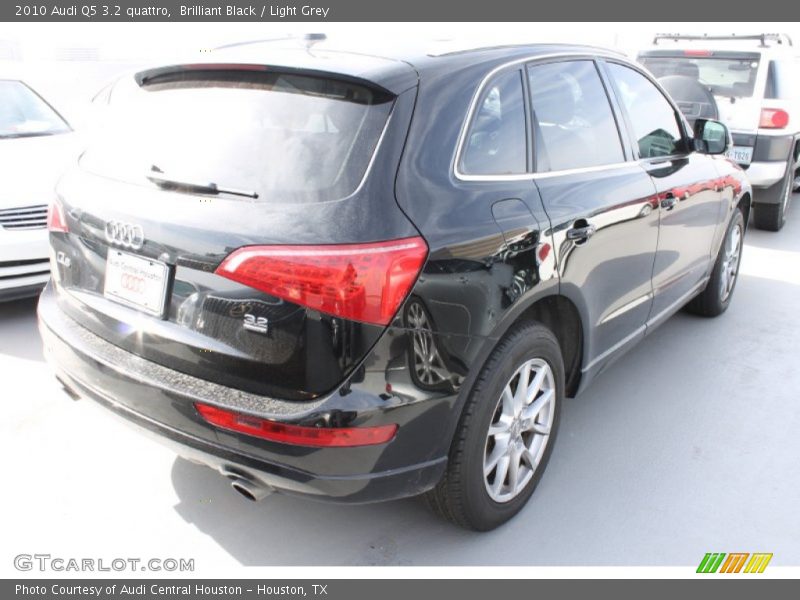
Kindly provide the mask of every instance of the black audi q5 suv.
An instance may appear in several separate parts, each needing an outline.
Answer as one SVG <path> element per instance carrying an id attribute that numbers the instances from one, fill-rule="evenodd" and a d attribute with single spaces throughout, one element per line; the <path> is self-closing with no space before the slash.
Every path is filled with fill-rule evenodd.
<path id="1" fill-rule="evenodd" d="M 98 98 L 98 125 L 77 165 L 61 179 L 49 216 L 52 276 L 37 309 L 47 356 L 66 389 L 92 399 L 175 447 L 180 455 L 219 470 L 243 496 L 256 500 L 274 492 L 354 504 L 425 494 L 435 511 L 468 529 L 489 530 L 512 518 L 528 501 L 553 450 L 562 402 L 583 390 L 603 369 L 681 307 L 709 317 L 725 312 L 734 290 L 752 193 L 741 169 L 725 157 L 730 135 L 718 121 L 698 120 L 692 132 L 676 106 L 647 72 L 618 54 L 585 46 L 543 45 L 485 48 L 433 54 L 423 51 L 382 52 L 289 42 L 252 42 L 209 54 L 201 63 L 166 65 L 121 78 Z"/>

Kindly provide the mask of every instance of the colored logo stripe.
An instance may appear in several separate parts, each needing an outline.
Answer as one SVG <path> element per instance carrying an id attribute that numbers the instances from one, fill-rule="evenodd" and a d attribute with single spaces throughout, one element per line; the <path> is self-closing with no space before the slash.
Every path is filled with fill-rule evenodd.
<path id="1" fill-rule="evenodd" d="M 746 573 L 763 573 L 773 556 L 773 553 L 753 553 L 744 571 Z"/>
<path id="2" fill-rule="evenodd" d="M 719 572 L 724 573 L 739 573 L 744 565 L 750 553 L 729 553 Z"/>
<path id="3" fill-rule="evenodd" d="M 720 565 L 725 557 L 725 553 L 707 553 L 704 557 L 697 569 L 696 573 L 716 573 Z"/>
<path id="4" fill-rule="evenodd" d="M 706 553 L 696 571 L 698 573 L 741 573 L 744 566 L 744 573 L 763 573 L 773 556 L 773 553 L 756 553 L 752 554 L 746 553 Z"/>

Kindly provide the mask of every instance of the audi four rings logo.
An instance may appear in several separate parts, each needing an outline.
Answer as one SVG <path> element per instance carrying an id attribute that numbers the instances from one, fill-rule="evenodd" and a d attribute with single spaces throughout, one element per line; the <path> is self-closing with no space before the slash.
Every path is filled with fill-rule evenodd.
<path id="1" fill-rule="evenodd" d="M 123 289 L 137 293 L 143 293 L 145 289 L 146 285 L 144 278 L 126 273 L 121 276 L 121 285 Z"/>
<path id="2" fill-rule="evenodd" d="M 108 221 L 105 226 L 105 234 L 106 240 L 110 243 L 136 250 L 140 249 L 144 243 L 144 234 L 141 226 L 132 224 L 115 221 Z"/>

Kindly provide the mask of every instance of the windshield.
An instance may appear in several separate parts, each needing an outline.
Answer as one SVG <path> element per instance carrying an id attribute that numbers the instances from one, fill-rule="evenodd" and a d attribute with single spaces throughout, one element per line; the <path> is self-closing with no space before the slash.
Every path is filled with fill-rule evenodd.
<path id="1" fill-rule="evenodd" d="M 656 78 L 662 78 L 668 76 L 683 76 L 692 78 L 706 87 L 716 96 L 729 97 L 753 97 L 759 62 L 757 57 L 742 57 L 690 56 L 682 55 L 672 57 L 660 56 L 656 57 L 646 56 L 640 58 L 640 62 L 650 70 Z"/>
<path id="2" fill-rule="evenodd" d="M 70 131 L 70 127 L 47 103 L 24 83 L 14 80 L 0 80 L 0 138 L 12 138 L 51 135 L 65 133 Z"/>
<path id="3" fill-rule="evenodd" d="M 261 70 L 195 71 L 183 70 L 146 77 L 140 85 L 133 77 L 122 80 L 108 93 L 108 99 L 81 164 L 91 172 L 143 184 L 153 172 L 175 180 L 212 182 L 219 190 L 238 189 L 265 201 L 321 201 L 346 197 L 356 189 L 364 175 L 390 111 L 393 97 L 359 84 L 324 78 Z"/>

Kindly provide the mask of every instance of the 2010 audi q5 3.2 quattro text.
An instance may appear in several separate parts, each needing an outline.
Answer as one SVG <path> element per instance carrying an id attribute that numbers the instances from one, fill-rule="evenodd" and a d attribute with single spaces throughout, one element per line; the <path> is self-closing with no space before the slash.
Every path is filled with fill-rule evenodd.
<path id="1" fill-rule="evenodd" d="M 165 66 L 122 78 L 106 92 L 102 131 L 59 185 L 49 221 L 53 257 L 51 282 L 39 302 L 39 318 L 47 356 L 68 390 L 96 401 L 175 447 L 178 453 L 222 472 L 244 496 L 256 500 L 274 491 L 342 502 L 368 502 L 424 494 L 438 513 L 465 527 L 487 531 L 514 516 L 530 498 L 553 450 L 562 402 L 582 390 L 599 372 L 682 306 L 708 317 L 725 312 L 734 290 L 752 193 L 739 167 L 722 156 L 730 141 L 724 124 L 700 119 L 691 132 L 674 104 L 648 74 L 618 54 L 592 48 L 549 45 L 390 52 L 348 51 L 321 40 L 310 51 L 292 42 L 251 43 L 213 53 L 211 62 Z"/>

